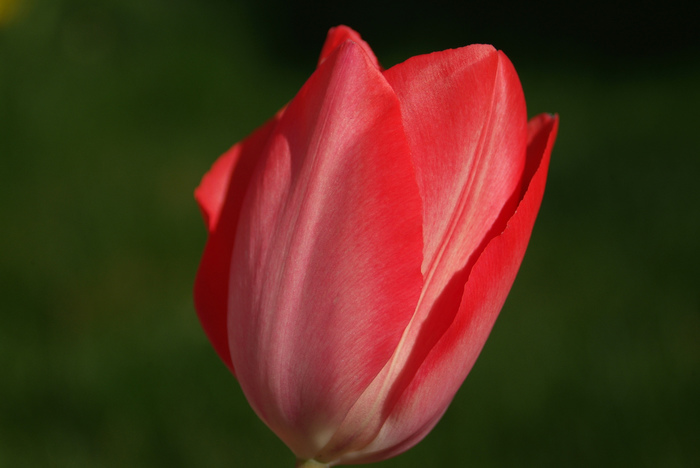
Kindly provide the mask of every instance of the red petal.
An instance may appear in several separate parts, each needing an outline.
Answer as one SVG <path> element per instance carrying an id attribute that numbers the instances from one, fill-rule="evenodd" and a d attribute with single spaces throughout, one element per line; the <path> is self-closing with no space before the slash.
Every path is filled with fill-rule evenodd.
<path id="1" fill-rule="evenodd" d="M 341 25 L 330 29 L 320 55 L 319 61 L 319 65 L 329 56 L 342 44 L 346 41 L 350 40 L 360 45 L 370 60 L 377 69 L 382 69 L 376 57 L 368 43 L 363 40 L 357 32 L 346 26 Z"/>
<path id="2" fill-rule="evenodd" d="M 511 215 L 517 201 L 525 160 L 527 133 L 524 97 L 516 73 L 506 57 L 489 46 L 470 46 L 464 48 L 415 57 L 385 72 L 385 76 L 401 101 L 403 120 L 416 171 L 424 209 L 424 256 L 422 266 L 424 285 L 416 310 L 391 360 L 353 408 L 327 450 L 336 453 L 345 445 L 357 451 L 373 440 L 398 399 L 430 351 L 447 329 L 457 313 L 466 277 L 459 272 L 468 271 L 489 239 L 494 236 L 493 227 L 502 212 Z"/>
<path id="3" fill-rule="evenodd" d="M 241 206 L 255 166 L 279 117 L 279 114 L 245 140 L 233 147 L 216 161 L 195 192 L 195 197 L 200 207 L 209 231 L 209 235 L 195 281 L 194 296 L 195 307 L 204 330 L 218 354 L 228 367 L 233 371 L 228 342 L 226 321 L 230 262 Z"/>
<path id="4" fill-rule="evenodd" d="M 249 187 L 234 248 L 230 288 L 229 331 L 232 357 L 242 388 L 257 413 L 298 456 L 310 458 L 329 439 L 347 411 L 391 356 L 412 314 L 421 289 L 422 207 L 401 122 L 400 105 L 391 88 L 358 44 L 347 40 L 321 64 L 284 113 Z"/>
<path id="5" fill-rule="evenodd" d="M 240 144 L 237 144 L 216 160 L 209 171 L 204 175 L 200 184 L 195 190 L 194 195 L 202 213 L 207 228 L 210 233 L 215 230 L 226 196 L 228 186 L 233 169 L 237 162 L 240 155 Z"/>
<path id="6" fill-rule="evenodd" d="M 465 279 L 457 274 L 472 264 L 488 240 L 493 237 L 493 226 L 502 211 L 510 215 L 515 207 L 525 160 L 527 133 L 524 97 L 515 71 L 506 57 L 489 46 L 470 46 L 464 48 L 415 57 L 385 72 L 385 76 L 401 101 L 403 122 L 411 150 L 424 209 L 424 256 L 422 266 L 424 285 L 415 313 L 390 361 L 358 400 L 322 454 L 322 459 L 331 460 L 334 454 L 361 450 L 374 439 L 403 391 L 411 382 L 426 356 L 447 329 L 457 313 Z"/>
<path id="7" fill-rule="evenodd" d="M 551 152 L 558 128 L 558 117 L 543 114 L 532 119 L 528 125 L 527 163 L 523 181 L 523 197 L 512 217 L 508 220 L 504 231 L 487 245 L 472 269 L 463 291 L 459 312 L 446 332 L 430 352 L 390 415 L 378 437 L 365 449 L 365 453 L 343 462 L 370 462 L 388 458 L 406 450 L 422 439 L 437 422 L 447 407 L 476 360 L 483 347 L 511 287 L 524 255 L 543 195 Z"/>
<path id="8" fill-rule="evenodd" d="M 490 46 L 475 45 L 467 47 L 416 57 L 388 70 L 385 75 L 401 101 L 404 124 L 417 170 L 418 182 L 424 204 L 424 251 L 423 272 L 432 291 L 441 292 L 454 274 L 464 267 L 482 242 L 508 200 L 518 188 L 524 166 L 527 138 L 525 101 L 517 75 L 508 59 Z"/>

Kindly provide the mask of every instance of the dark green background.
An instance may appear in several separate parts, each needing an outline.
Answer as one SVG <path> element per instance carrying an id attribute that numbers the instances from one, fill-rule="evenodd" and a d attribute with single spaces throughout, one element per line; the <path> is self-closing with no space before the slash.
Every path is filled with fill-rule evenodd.
<path id="1" fill-rule="evenodd" d="M 18 14 L 0 24 L 0 467 L 292 467 L 294 457 L 252 413 L 239 389 L 206 340 L 192 306 L 191 287 L 206 234 L 191 193 L 215 158 L 286 104 L 312 71 L 328 27 L 342 22 L 354 27 L 369 41 L 386 67 L 417 54 L 479 42 L 493 43 L 509 55 L 520 74 L 531 114 L 558 111 L 561 123 L 543 206 L 521 272 L 484 352 L 440 424 L 417 448 L 379 466 L 559 467 L 594 466 L 686 467 L 699 464 L 700 332 L 699 254 L 700 54 L 694 31 L 698 13 L 681 3 L 588 3 L 580 7 L 551 2 L 389 2 L 385 0 L 346 2 L 239 2 L 181 0 L 25 0 Z"/>

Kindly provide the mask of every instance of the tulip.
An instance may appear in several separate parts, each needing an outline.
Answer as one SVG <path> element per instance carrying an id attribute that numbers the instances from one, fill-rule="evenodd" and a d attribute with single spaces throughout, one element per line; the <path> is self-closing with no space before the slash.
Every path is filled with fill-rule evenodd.
<path id="1" fill-rule="evenodd" d="M 330 30 L 316 70 L 289 104 L 255 132 L 219 158 L 194 192 L 210 232 L 195 283 L 195 304 L 202 326 L 216 351 L 235 376 L 254 411 L 294 453 L 300 466 L 327 466 L 378 461 L 400 454 L 420 441 L 439 420 L 472 367 L 489 334 L 520 266 L 543 194 L 549 159 L 558 126 L 557 116 L 541 115 L 528 122 L 522 88 L 510 60 L 489 45 L 476 45 L 415 57 L 384 71 L 370 48 L 354 30 L 341 26 Z"/>

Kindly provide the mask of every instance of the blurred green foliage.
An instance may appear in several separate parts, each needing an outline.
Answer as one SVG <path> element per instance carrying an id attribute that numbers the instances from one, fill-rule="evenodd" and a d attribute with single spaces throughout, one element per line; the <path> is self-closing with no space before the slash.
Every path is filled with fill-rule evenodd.
<path id="1" fill-rule="evenodd" d="M 409 2 L 404 4 L 404 22 L 396 22 L 386 1 L 313 11 L 314 4 L 253 3 L 173 0 L 8 0 L 0 4 L 0 237 L 0 467 L 170 467 L 293 466 L 293 457 L 250 410 L 236 382 L 214 354 L 198 324 L 191 300 L 192 283 L 206 235 L 191 193 L 215 158 L 267 119 L 293 96 L 312 70 L 328 26 L 346 21 L 364 35 L 387 67 L 419 52 L 490 41 L 510 55 L 520 73 L 531 113 L 558 112 L 562 120 L 543 205 L 521 273 L 482 356 L 440 424 L 417 448 L 378 466 L 680 466 L 699 464 L 700 304 L 698 277 L 700 226 L 698 211 L 700 55 L 681 29 L 687 18 L 679 11 L 677 24 L 665 8 L 664 25 L 674 42 L 666 49 L 651 41 L 633 46 L 624 39 L 654 28 L 654 15 L 603 21 L 587 35 L 571 13 L 551 25 L 551 10 L 491 12 L 492 29 L 462 6 L 456 11 Z M 444 17 L 445 28 L 420 35 L 426 25 L 438 26 Z M 602 47 L 605 33 L 617 50 Z"/>

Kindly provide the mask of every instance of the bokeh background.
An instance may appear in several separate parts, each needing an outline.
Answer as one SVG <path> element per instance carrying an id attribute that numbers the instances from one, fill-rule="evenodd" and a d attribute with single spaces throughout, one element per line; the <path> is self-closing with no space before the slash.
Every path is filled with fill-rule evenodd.
<path id="1" fill-rule="evenodd" d="M 352 2 L 179 0 L 0 0 L 0 467 L 292 467 L 294 457 L 256 417 L 202 333 L 192 306 L 191 288 L 206 234 L 191 193 L 215 158 L 258 126 L 291 98 L 312 71 L 328 27 L 344 22 L 360 31 L 386 67 L 417 54 L 479 42 L 492 43 L 509 55 L 521 77 L 530 113 L 558 112 L 562 118 L 543 205 L 521 272 L 480 359 L 442 421 L 426 439 L 408 453 L 376 466 L 560 467 L 595 466 L 684 467 L 700 465 L 700 296 L 699 289 L 700 49 L 695 29 L 699 16 L 689 2 L 530 2 L 514 1 L 484 2 L 356 0 Z"/>

